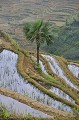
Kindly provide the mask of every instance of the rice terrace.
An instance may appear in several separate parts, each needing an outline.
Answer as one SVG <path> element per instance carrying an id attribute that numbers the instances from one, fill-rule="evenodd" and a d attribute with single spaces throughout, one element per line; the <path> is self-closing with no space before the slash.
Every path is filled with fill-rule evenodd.
<path id="1" fill-rule="evenodd" d="M 15 1 L 9 0 L 0 0 L 0 120 L 79 120 L 79 0 L 13 0 Z"/>

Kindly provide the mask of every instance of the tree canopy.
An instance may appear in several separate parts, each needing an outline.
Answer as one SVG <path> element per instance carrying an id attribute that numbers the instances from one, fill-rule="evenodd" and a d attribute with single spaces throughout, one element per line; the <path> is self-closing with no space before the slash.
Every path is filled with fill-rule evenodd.
<path id="1" fill-rule="evenodd" d="M 47 45 L 50 45 L 52 43 L 53 37 L 52 33 L 51 26 L 48 22 L 44 22 L 43 20 L 37 20 L 33 22 L 29 22 L 25 24 L 23 30 L 25 34 L 27 40 L 31 40 L 29 41 L 34 42 L 35 40 L 37 47 L 37 62 L 39 65 L 39 51 L 40 45 L 44 43 L 45 41 Z"/>

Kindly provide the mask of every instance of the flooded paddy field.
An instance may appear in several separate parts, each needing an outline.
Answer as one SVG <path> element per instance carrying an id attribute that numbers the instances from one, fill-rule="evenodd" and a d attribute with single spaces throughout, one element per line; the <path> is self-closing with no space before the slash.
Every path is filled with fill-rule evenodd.
<path id="1" fill-rule="evenodd" d="M 79 66 L 78 66 L 74 64 L 69 64 L 68 67 L 71 72 L 72 72 L 75 77 L 79 79 Z"/>
<path id="2" fill-rule="evenodd" d="M 20 93 L 30 97 L 35 100 L 39 100 L 38 101 L 43 103 L 44 104 L 48 105 L 54 108 L 58 108 L 57 109 L 69 112 L 73 112 L 72 111 L 71 107 L 70 107 L 67 105 L 63 103 L 56 100 L 55 100 L 42 92 L 37 88 L 31 84 L 26 80 L 24 80 L 24 79 L 18 72 L 16 66 L 18 58 L 18 55 L 13 52 L 7 50 L 3 50 L 0 54 L 0 74 L 1 72 L 0 77 L 0 86 L 2 86 L 11 90 L 16 91 Z"/>
<path id="3" fill-rule="evenodd" d="M 72 87 L 79 91 L 79 87 L 72 83 L 70 79 L 67 78 L 64 72 L 60 66 L 58 61 L 53 57 L 49 55 L 42 55 L 49 63 L 50 66 L 53 72 L 54 73 L 60 77 L 64 80 L 65 80 L 67 84 L 68 84 Z"/>
<path id="4" fill-rule="evenodd" d="M 0 110 L 4 108 L 6 108 L 6 110 L 8 110 L 11 114 L 15 114 L 19 115 L 23 114 L 21 115 L 25 116 L 29 114 L 33 116 L 34 117 L 39 117 L 46 118 L 50 117 L 50 116 L 40 111 L 30 107 L 30 106 L 24 104 L 20 102 L 18 102 L 18 101 L 6 96 L 0 94 Z"/>

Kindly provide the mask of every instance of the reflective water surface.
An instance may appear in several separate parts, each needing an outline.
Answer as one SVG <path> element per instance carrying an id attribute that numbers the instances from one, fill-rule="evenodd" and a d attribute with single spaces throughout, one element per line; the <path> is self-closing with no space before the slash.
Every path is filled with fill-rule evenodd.
<path id="1" fill-rule="evenodd" d="M 37 100 L 43 103 L 44 104 L 48 105 L 54 108 L 56 108 L 60 110 L 71 112 L 72 112 L 72 111 L 71 107 L 68 106 L 64 104 L 63 103 L 56 100 L 55 100 L 42 92 L 40 90 L 31 84 L 27 82 L 29 81 L 24 80 L 24 79 L 18 72 L 16 67 L 18 56 L 18 55 L 13 52 L 7 50 L 3 50 L 0 54 L 0 86 L 2 86 L 11 90 L 16 91 L 20 93 L 28 96 L 32 98 L 33 99 Z"/>
<path id="2" fill-rule="evenodd" d="M 67 83 L 68 84 L 72 87 L 78 90 L 79 90 L 79 87 L 74 84 L 70 81 L 71 80 L 67 78 L 64 72 L 61 68 L 58 61 L 53 57 L 48 55 L 42 55 L 45 59 L 46 57 L 47 62 L 48 61 L 51 68 L 54 73 L 65 80 Z"/>
<path id="3" fill-rule="evenodd" d="M 58 88 L 52 86 L 50 90 L 50 91 L 63 98 L 74 103 L 76 102 L 68 95 L 64 92 Z M 43 72 L 46 74 L 48 74 L 45 68 L 45 66 L 42 61 L 39 61 L 39 63 Z M 37 59 L 33 57 L 35 60 Z"/>
<path id="4" fill-rule="evenodd" d="M 22 114 L 24 116 L 29 113 L 30 113 L 30 115 L 37 117 L 42 117 L 43 118 L 50 117 L 50 116 L 38 110 L 36 110 L 33 108 L 31 108 L 31 107 L 20 102 L 18 102 L 18 101 L 6 96 L 0 94 L 0 110 L 3 105 L 10 113 L 14 113 L 19 115 Z"/>
<path id="5" fill-rule="evenodd" d="M 75 77 L 79 79 L 79 67 L 73 64 L 69 64 L 68 67 L 71 72 L 72 72 Z"/>
<path id="6" fill-rule="evenodd" d="M 75 103 L 75 100 L 74 100 L 68 95 L 64 92 L 58 88 L 52 86 L 50 90 L 50 91 L 63 98 L 74 103 Z"/>

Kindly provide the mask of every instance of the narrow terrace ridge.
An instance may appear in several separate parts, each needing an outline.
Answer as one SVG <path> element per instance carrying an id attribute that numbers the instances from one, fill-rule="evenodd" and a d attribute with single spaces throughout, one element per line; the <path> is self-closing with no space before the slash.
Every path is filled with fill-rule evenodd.
<path id="1" fill-rule="evenodd" d="M 67 78 L 64 72 L 60 66 L 57 60 L 53 57 L 49 55 L 42 55 L 49 63 L 50 66 L 53 72 L 60 77 L 65 80 L 67 84 L 68 84 L 75 89 L 79 91 L 79 87 L 74 84 L 70 81 L 71 80 Z"/>
<path id="2" fill-rule="evenodd" d="M 49 115 L 52 116 L 53 119 L 54 115 L 57 115 L 58 114 L 60 116 L 64 117 L 67 116 L 70 113 L 64 112 L 50 107 L 46 105 L 45 105 L 35 100 L 33 100 L 30 98 L 19 93 L 7 89 L 3 87 L 0 87 L 0 94 L 4 95 L 12 98 L 20 102 L 23 103 L 34 108 L 33 108 L 41 111 Z M 53 115 L 53 116 L 52 116 Z"/>

